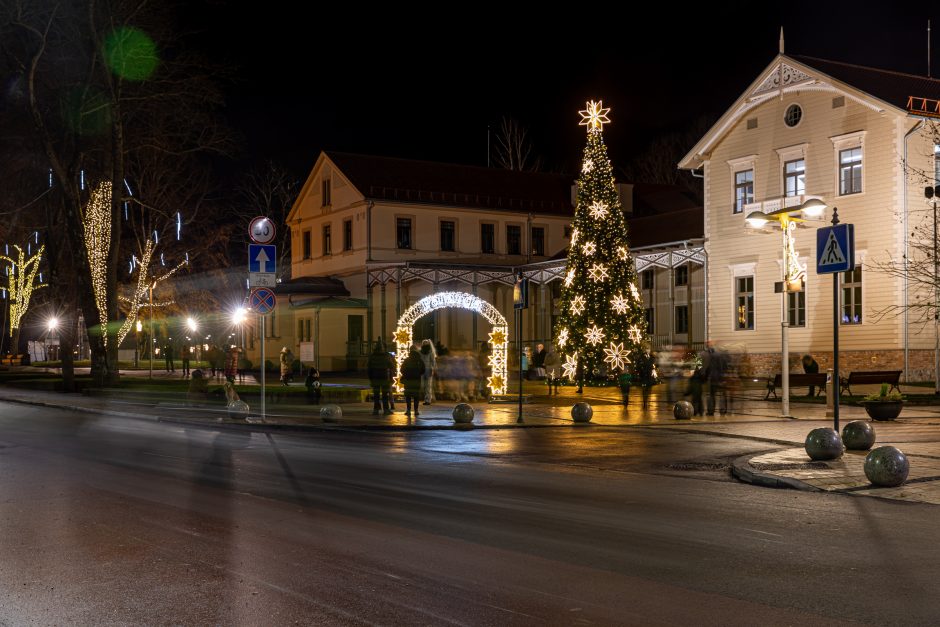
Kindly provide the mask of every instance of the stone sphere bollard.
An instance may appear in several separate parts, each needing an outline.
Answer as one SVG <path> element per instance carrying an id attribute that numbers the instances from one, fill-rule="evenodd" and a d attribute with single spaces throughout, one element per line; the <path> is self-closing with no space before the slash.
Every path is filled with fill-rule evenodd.
<path id="1" fill-rule="evenodd" d="M 687 420 L 692 418 L 694 413 L 694 407 L 689 401 L 679 401 L 674 405 L 673 414 L 675 419 L 680 420 Z"/>
<path id="2" fill-rule="evenodd" d="M 808 435 L 805 441 L 805 448 L 806 452 L 812 460 L 832 460 L 837 459 L 842 456 L 844 449 L 842 441 L 838 433 L 833 428 L 818 428 L 812 430 Z"/>
<path id="3" fill-rule="evenodd" d="M 320 411 L 320 416 L 323 422 L 337 422 L 342 416 L 342 411 L 341 407 L 335 404 L 327 404 L 322 407 Z"/>
<path id="4" fill-rule="evenodd" d="M 850 450 L 870 450 L 876 440 L 876 436 L 875 431 L 869 422 L 861 420 L 848 422 L 843 428 L 842 433 L 842 439 L 846 448 Z"/>
<path id="5" fill-rule="evenodd" d="M 873 485 L 881 487 L 895 487 L 904 483 L 908 477 L 909 469 L 909 463 L 907 458 L 898 448 L 891 446 L 882 446 L 871 451 L 866 457 L 864 465 L 865 475 Z"/>
<path id="6" fill-rule="evenodd" d="M 593 413 L 591 405 L 585 402 L 579 402 L 572 407 L 571 414 L 572 418 L 575 423 L 587 423 L 591 421 Z"/>
<path id="7" fill-rule="evenodd" d="M 233 420 L 242 420 L 247 419 L 249 412 L 249 405 L 245 402 L 241 400 L 234 400 L 228 403 L 227 408 L 229 418 Z"/>
<path id="8" fill-rule="evenodd" d="M 454 407 L 452 415 L 454 423 L 461 424 L 472 424 L 475 412 L 472 406 L 466 403 L 460 403 Z"/>

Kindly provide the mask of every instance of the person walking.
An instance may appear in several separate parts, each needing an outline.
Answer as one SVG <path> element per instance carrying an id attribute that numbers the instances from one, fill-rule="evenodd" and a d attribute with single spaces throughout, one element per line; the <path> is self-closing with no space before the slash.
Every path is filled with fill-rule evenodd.
<path id="1" fill-rule="evenodd" d="M 183 377 L 184 379 L 190 375 L 190 346 L 187 344 L 183 344 L 181 348 L 181 357 Z"/>
<path id="2" fill-rule="evenodd" d="M 175 373 L 174 352 L 173 347 L 172 338 L 168 338 L 168 339 L 163 348 L 165 361 L 166 372 L 171 372 Z"/>
<path id="3" fill-rule="evenodd" d="M 424 366 L 424 371 L 421 381 L 421 394 L 424 405 L 430 405 L 435 401 L 434 388 L 434 377 L 437 363 L 437 352 L 431 340 L 426 339 L 422 341 L 420 352 L 420 357 Z"/>
<path id="4" fill-rule="evenodd" d="M 289 348 L 285 346 L 281 348 L 280 357 L 280 377 L 283 385 L 288 386 L 291 376 L 294 357 Z"/>
<path id="5" fill-rule="evenodd" d="M 706 415 L 714 415 L 717 403 L 720 414 L 725 415 L 727 411 L 727 396 L 725 386 L 725 372 L 727 368 L 726 355 L 710 342 L 702 356 L 702 366 L 708 386 L 708 397 L 706 411 Z"/>
<path id="6" fill-rule="evenodd" d="M 546 369 L 545 365 L 547 354 L 544 343 L 537 343 L 530 366 L 530 379 L 541 380 L 546 379 Z"/>
<path id="7" fill-rule="evenodd" d="M 225 359 L 223 371 L 226 381 L 233 384 L 239 372 L 239 355 L 240 349 L 232 345 L 229 349 Z"/>
<path id="8" fill-rule="evenodd" d="M 413 345 L 410 350 L 409 355 L 402 364 L 401 371 L 401 381 L 404 387 L 404 393 L 406 405 L 406 411 L 405 415 L 410 418 L 412 405 L 414 408 L 414 416 L 418 417 L 419 413 L 418 408 L 418 400 L 422 390 L 422 383 L 425 372 L 424 362 L 418 350 Z"/>
<path id="9" fill-rule="evenodd" d="M 367 362 L 368 375 L 373 393 L 373 415 L 378 415 L 381 410 L 384 416 L 392 413 L 390 405 L 390 394 L 394 365 L 389 354 L 385 350 L 382 342 L 377 342 Z"/>
<path id="10" fill-rule="evenodd" d="M 543 361 L 543 365 L 546 375 L 545 379 L 547 383 L 549 396 L 553 393 L 554 386 L 554 394 L 558 395 L 561 378 L 560 366 L 561 364 L 559 357 L 553 350 L 548 350 Z"/>

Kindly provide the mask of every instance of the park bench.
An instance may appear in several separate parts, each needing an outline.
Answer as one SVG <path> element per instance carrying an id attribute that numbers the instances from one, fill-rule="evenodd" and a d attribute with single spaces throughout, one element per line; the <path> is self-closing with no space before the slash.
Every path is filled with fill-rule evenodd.
<path id="1" fill-rule="evenodd" d="M 827 373 L 789 373 L 789 384 L 790 388 L 797 387 L 806 387 L 813 386 L 817 387 L 816 396 L 820 395 L 825 389 L 827 378 Z M 766 401 L 772 395 L 777 399 L 776 388 L 782 387 L 782 374 L 777 373 L 772 381 L 768 379 L 767 388 Z"/>
<path id="2" fill-rule="evenodd" d="M 23 365 L 23 361 L 24 355 L 18 354 L 14 355 L 12 354 L 3 355 L 0 359 L 0 364 L 13 366 L 16 365 L 18 366 Z"/>
<path id="3" fill-rule="evenodd" d="M 892 389 L 896 389 L 900 394 L 899 382 L 902 371 L 898 370 L 890 371 L 857 371 L 851 372 L 847 378 L 840 376 L 840 395 L 846 392 L 852 395 L 851 385 L 856 384 L 882 384 L 886 383 L 890 385 Z"/>

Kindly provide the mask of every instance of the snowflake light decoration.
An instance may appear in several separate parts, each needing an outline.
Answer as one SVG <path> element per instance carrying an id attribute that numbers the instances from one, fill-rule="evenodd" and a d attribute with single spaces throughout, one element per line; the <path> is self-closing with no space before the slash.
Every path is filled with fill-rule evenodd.
<path id="1" fill-rule="evenodd" d="M 587 241 L 582 245 L 582 249 L 585 255 L 589 256 L 593 256 L 596 251 L 596 245 L 591 241 Z"/>
<path id="2" fill-rule="evenodd" d="M 489 339 L 490 343 L 494 346 L 503 346 L 506 342 L 506 335 L 504 331 L 500 329 L 497 329 L 489 333 Z"/>
<path id="3" fill-rule="evenodd" d="M 565 361 L 562 366 L 563 370 L 563 376 L 572 381 L 574 381 L 577 373 L 577 359 L 575 355 L 567 355 Z"/>
<path id="4" fill-rule="evenodd" d="M 599 327 L 595 323 L 585 334 L 585 338 L 587 342 L 594 346 L 602 342 L 604 336 L 603 329 Z"/>
<path id="5" fill-rule="evenodd" d="M 628 261 L 629 257 L 629 253 L 628 249 L 624 246 L 618 246 L 617 251 L 618 258 L 622 261 Z"/>
<path id="6" fill-rule="evenodd" d="M 630 286 L 631 293 L 634 299 L 638 301 L 640 300 L 640 295 L 638 290 L 635 284 L 631 283 Z"/>
<path id="7" fill-rule="evenodd" d="M 593 201 L 589 207 L 589 210 L 592 218 L 599 219 L 603 218 L 609 213 L 607 205 L 601 201 Z"/>
<path id="8" fill-rule="evenodd" d="M 622 342 L 616 345 L 611 341 L 609 347 L 604 349 L 605 355 L 604 361 L 610 365 L 612 369 L 619 369 L 623 370 L 629 362 L 629 352 L 624 347 Z"/>
<path id="9" fill-rule="evenodd" d="M 628 330 L 628 335 L 631 340 L 635 343 L 640 343 L 642 340 L 642 333 L 640 329 L 637 325 L 632 325 Z"/>
<path id="10" fill-rule="evenodd" d="M 610 301 L 611 305 L 616 313 L 621 314 L 627 313 L 629 306 L 629 302 L 624 298 L 622 294 L 618 294 Z"/>
<path id="11" fill-rule="evenodd" d="M 571 245 L 573 246 L 577 244 L 578 236 L 579 236 L 579 232 L 577 228 L 574 228 L 571 233 Z"/>
<path id="12" fill-rule="evenodd" d="M 592 171 L 593 167 L 593 161 L 590 159 L 586 159 L 583 164 L 582 171 L 582 172 L 586 174 Z"/>
<path id="13" fill-rule="evenodd" d="M 560 348 L 564 348 L 568 340 L 569 332 L 567 328 L 563 328 L 558 334 L 557 343 Z"/>
<path id="14" fill-rule="evenodd" d="M 568 271 L 564 280 L 565 287 L 569 287 L 573 284 L 574 278 L 574 274 L 575 272 L 573 268 Z"/>
<path id="15" fill-rule="evenodd" d="M 588 131 L 602 131 L 603 124 L 610 123 L 608 115 L 610 108 L 603 108 L 603 101 L 588 101 L 586 104 L 586 109 L 578 112 L 583 117 L 579 124 L 588 127 Z"/>
<path id="16" fill-rule="evenodd" d="M 572 300 L 570 306 L 571 310 L 574 315 L 580 315 L 585 308 L 585 298 L 581 295 L 577 295 Z"/>
<path id="17" fill-rule="evenodd" d="M 596 281 L 602 281 L 608 278 L 608 273 L 605 265 L 601 264 L 593 264 L 589 271 L 592 280 Z"/>

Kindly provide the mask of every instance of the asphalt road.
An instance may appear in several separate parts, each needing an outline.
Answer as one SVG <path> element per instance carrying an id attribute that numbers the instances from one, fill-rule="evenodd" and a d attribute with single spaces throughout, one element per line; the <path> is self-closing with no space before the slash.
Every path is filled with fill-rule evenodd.
<path id="1" fill-rule="evenodd" d="M 640 428 L 580 428 L 401 433 L 331 433 L 291 436 L 191 428 L 0 403 L 0 624 L 247 624 L 467 624 L 804 625 L 858 622 L 877 624 L 936 624 L 940 615 L 940 556 L 937 507 L 866 498 L 773 490 L 740 484 L 728 479 L 727 462 L 736 455 L 769 449 L 766 443 Z"/>

